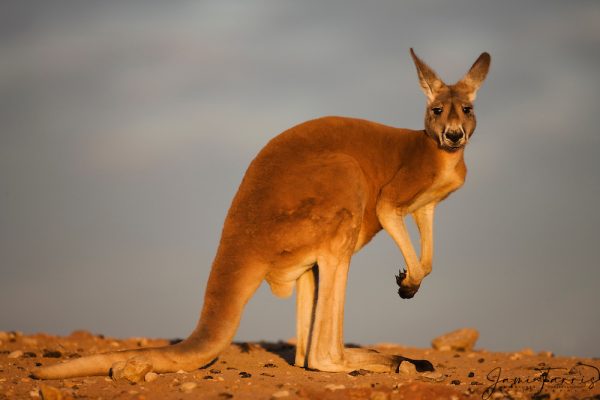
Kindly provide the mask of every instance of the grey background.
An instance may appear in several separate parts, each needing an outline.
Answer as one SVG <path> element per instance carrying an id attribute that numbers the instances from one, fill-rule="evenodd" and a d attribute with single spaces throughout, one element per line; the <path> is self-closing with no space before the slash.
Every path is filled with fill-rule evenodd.
<path id="1" fill-rule="evenodd" d="M 426 347 L 435 335 L 468 325 L 481 330 L 479 346 L 493 350 L 546 349 L 563 355 L 600 356 L 600 312 L 598 245 L 599 140 L 600 3 L 596 1 L 425 1 L 319 2 L 265 1 L 243 2 L 3 1 L 0 12 L 0 329 L 64 334 L 80 327 L 113 336 L 185 337 L 195 325 L 226 210 L 249 162 L 270 138 L 298 122 L 328 114 L 361 117 L 400 127 L 421 128 L 425 102 L 408 51 L 411 46 L 450 83 L 460 78 L 483 50 L 492 53 L 492 69 L 476 103 L 479 125 L 466 154 L 469 171 L 466 185 L 438 207 L 434 269 L 413 301 L 398 298 L 394 276 L 404 259 L 384 232 L 354 258 L 350 274 L 345 329 L 345 340 L 358 343 L 393 342 Z M 294 299 L 277 300 L 264 285 L 247 306 L 237 340 L 284 339 L 294 336 Z"/>

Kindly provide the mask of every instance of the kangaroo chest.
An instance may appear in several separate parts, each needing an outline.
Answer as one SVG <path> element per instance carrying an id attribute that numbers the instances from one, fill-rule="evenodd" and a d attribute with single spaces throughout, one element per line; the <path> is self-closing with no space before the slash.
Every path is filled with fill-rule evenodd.
<path id="1" fill-rule="evenodd" d="M 441 167 L 432 173 L 432 178 L 426 181 L 428 183 L 418 192 L 409 206 L 406 210 L 411 213 L 427 204 L 441 201 L 454 191 L 458 189 L 464 182 L 465 173 L 464 164 L 460 164 L 451 161 L 442 164 Z"/>

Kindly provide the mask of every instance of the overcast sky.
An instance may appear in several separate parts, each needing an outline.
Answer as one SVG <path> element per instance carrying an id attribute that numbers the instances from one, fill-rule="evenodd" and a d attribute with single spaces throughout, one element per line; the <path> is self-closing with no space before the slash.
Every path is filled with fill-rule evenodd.
<path id="1" fill-rule="evenodd" d="M 304 120 L 332 114 L 366 118 L 394 126 L 421 129 L 425 103 L 408 50 L 412 46 L 449 84 L 460 78 L 483 50 L 492 53 L 492 68 L 476 102 L 479 126 L 466 152 L 467 184 L 437 208 L 434 268 L 413 300 L 399 299 L 394 274 L 405 264 L 399 251 L 384 231 L 353 258 L 347 296 L 345 340 L 360 343 L 393 342 L 424 347 L 440 333 L 469 325 L 480 330 L 479 347 L 507 351 L 530 347 L 563 355 L 600 356 L 600 263 L 598 259 L 600 174 L 598 106 L 600 99 L 600 3 L 596 1 L 311 1 L 67 2 L 3 1 L 0 12 L 0 329 L 63 334 L 82 328 L 112 336 L 184 337 L 194 328 L 225 214 L 248 163 L 271 137 Z M 295 335 L 294 299 L 278 300 L 263 286 L 247 306 L 236 340 L 286 339 Z"/>

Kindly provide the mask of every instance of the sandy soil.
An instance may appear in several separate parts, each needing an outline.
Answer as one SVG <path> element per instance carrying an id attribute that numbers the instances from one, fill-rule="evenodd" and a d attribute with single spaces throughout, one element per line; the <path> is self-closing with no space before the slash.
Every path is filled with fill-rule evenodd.
<path id="1" fill-rule="evenodd" d="M 462 352 L 412 348 L 394 344 L 380 344 L 369 347 L 384 353 L 396 354 L 414 360 L 428 360 L 435 368 L 435 372 L 373 373 L 358 370 L 351 373 L 329 373 L 310 371 L 291 365 L 295 348 L 291 343 L 235 343 L 212 365 L 191 373 L 177 373 L 158 375 L 154 381 L 135 384 L 124 381 L 114 381 L 108 377 L 95 377 L 50 381 L 38 381 L 30 378 L 29 374 L 36 366 L 56 363 L 73 358 L 105 351 L 168 344 L 168 340 L 160 339 L 132 338 L 122 340 L 95 335 L 85 331 L 77 331 L 66 337 L 57 337 L 44 334 L 24 335 L 17 333 L 4 333 L 0 341 L 0 399 L 159 399 L 291 399 L 295 398 L 324 399 L 497 399 L 501 398 L 516 399 L 600 399 L 600 360 L 569 357 L 555 357 L 548 353 L 537 354 L 528 349 L 517 353 L 500 353 L 481 350 Z"/>

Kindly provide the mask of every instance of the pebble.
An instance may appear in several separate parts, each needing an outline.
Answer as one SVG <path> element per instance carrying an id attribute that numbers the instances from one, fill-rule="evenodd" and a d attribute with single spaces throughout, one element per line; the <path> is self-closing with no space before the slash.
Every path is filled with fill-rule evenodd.
<path id="1" fill-rule="evenodd" d="M 154 381 L 158 378 L 158 374 L 152 371 L 145 374 L 144 377 L 145 382 L 150 382 Z"/>
<path id="2" fill-rule="evenodd" d="M 44 358 L 58 358 L 62 357 L 62 353 L 59 351 L 44 350 L 43 355 Z"/>
<path id="3" fill-rule="evenodd" d="M 239 373 L 239 376 L 242 378 L 251 378 L 252 375 L 249 373 L 243 371 Z"/>
<path id="4" fill-rule="evenodd" d="M 432 340 L 432 347 L 437 350 L 446 351 L 468 351 L 472 350 L 479 336 L 479 332 L 475 329 L 471 328 L 463 328 L 442 335 Z"/>
<path id="5" fill-rule="evenodd" d="M 147 373 L 152 371 L 152 366 L 145 358 L 131 358 L 131 359 L 114 363 L 111 367 L 111 372 L 112 378 L 115 382 L 125 380 L 134 383 L 138 383 L 143 381 Z"/>
<path id="6" fill-rule="evenodd" d="M 324 386 L 326 390 L 334 391 L 338 390 L 345 389 L 345 385 L 339 384 L 329 384 Z"/>
<path id="7" fill-rule="evenodd" d="M 402 361 L 399 367 L 399 373 L 402 375 L 406 375 L 408 376 L 417 374 L 416 366 L 414 364 L 407 361 Z"/>
<path id="8" fill-rule="evenodd" d="M 361 376 L 368 375 L 369 373 L 369 371 L 362 369 L 358 369 L 360 370 L 355 370 L 348 373 L 348 375 L 356 377 L 357 376 Z"/>
<path id="9" fill-rule="evenodd" d="M 475 375 L 475 373 L 473 372 L 469 372 L 468 377 L 474 377 Z"/>
<path id="10" fill-rule="evenodd" d="M 11 352 L 8 356 L 8 358 L 14 359 L 19 358 L 24 355 L 23 351 L 19 350 L 18 350 Z"/>
<path id="11" fill-rule="evenodd" d="M 40 396 L 39 390 L 33 389 L 35 390 L 30 391 L 29 393 L 30 397 L 35 398 L 39 398 Z"/>
<path id="12" fill-rule="evenodd" d="M 423 380 L 433 382 L 439 382 L 444 381 L 445 377 L 442 373 L 434 371 L 432 372 L 425 372 L 420 375 L 420 378 Z"/>
<path id="13" fill-rule="evenodd" d="M 520 353 L 514 353 L 509 356 L 509 359 L 514 361 L 515 360 L 519 360 L 523 358 L 523 355 Z"/>
<path id="14" fill-rule="evenodd" d="M 453 380 L 452 379 L 451 384 L 456 385 L 460 385 L 461 383 L 461 381 L 459 380 Z"/>
<path id="15" fill-rule="evenodd" d="M 520 353 L 524 356 L 534 356 L 535 354 L 535 352 L 530 348 L 525 348 L 520 351 Z"/>
<path id="16" fill-rule="evenodd" d="M 197 383 L 193 382 L 186 382 L 179 385 L 179 390 L 185 393 L 189 393 L 193 391 L 197 386 Z"/>
<path id="17" fill-rule="evenodd" d="M 283 391 L 278 391 L 273 393 L 271 397 L 275 399 L 283 398 L 286 397 L 290 396 L 290 392 L 286 390 L 281 390 Z"/>

